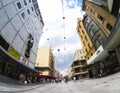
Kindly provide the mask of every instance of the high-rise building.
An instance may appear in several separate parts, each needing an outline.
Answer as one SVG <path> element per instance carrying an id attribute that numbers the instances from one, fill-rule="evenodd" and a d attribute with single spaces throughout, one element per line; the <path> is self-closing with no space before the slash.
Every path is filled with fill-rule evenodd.
<path id="1" fill-rule="evenodd" d="M 51 47 L 47 45 L 47 46 L 39 48 L 38 51 L 35 65 L 35 69 L 36 69 L 42 72 L 40 75 L 44 76 L 42 77 L 46 77 L 50 78 L 54 77 L 54 70 L 55 70 L 54 66 L 55 62 L 53 53 L 52 52 Z"/>
<path id="2" fill-rule="evenodd" d="M 39 41 L 41 36 L 44 23 L 42 19 L 41 13 L 38 5 L 37 0 L 0 0 L 0 56 L 0 73 L 2 73 L 8 76 L 11 75 L 12 75 L 12 73 L 16 74 L 22 73 L 35 72 L 34 67 L 37 52 L 38 48 Z"/>
<path id="3" fill-rule="evenodd" d="M 87 63 L 85 59 L 84 54 L 82 49 L 78 49 L 80 50 L 76 50 L 74 56 L 74 60 L 71 66 L 72 70 L 71 69 L 72 73 L 72 77 L 73 79 L 76 78 L 76 80 L 83 78 L 88 78 L 88 74 Z"/>

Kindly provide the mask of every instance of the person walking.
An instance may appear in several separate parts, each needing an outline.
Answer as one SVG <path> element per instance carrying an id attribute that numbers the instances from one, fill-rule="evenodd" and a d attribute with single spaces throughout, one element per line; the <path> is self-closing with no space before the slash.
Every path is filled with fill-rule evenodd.
<path id="1" fill-rule="evenodd" d="M 19 84 L 22 84 L 24 81 L 24 75 L 21 73 L 20 72 L 19 79 Z"/>
<path id="2" fill-rule="evenodd" d="M 65 82 L 68 83 L 68 76 L 65 77 Z"/>

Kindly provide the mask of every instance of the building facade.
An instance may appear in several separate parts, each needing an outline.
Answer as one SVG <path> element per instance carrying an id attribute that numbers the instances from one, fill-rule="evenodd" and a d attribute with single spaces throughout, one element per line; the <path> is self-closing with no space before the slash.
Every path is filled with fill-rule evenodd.
<path id="1" fill-rule="evenodd" d="M 36 55 L 38 48 L 39 41 L 41 36 L 43 27 L 44 25 L 40 11 L 38 5 L 37 0 L 0 0 L 0 39 L 0 56 L 1 54 L 0 61 L 0 72 L 5 74 L 8 75 L 12 72 L 18 73 L 22 72 L 26 72 L 28 67 L 34 69 L 35 59 L 36 61 Z"/>
<path id="2" fill-rule="evenodd" d="M 54 77 L 54 73 L 55 67 L 54 69 L 55 61 L 54 56 L 50 47 L 51 46 L 44 46 L 46 47 L 42 47 L 38 49 L 38 51 L 35 65 L 35 69 L 36 69 L 42 72 L 41 76 L 42 75 L 43 76 L 50 77 Z"/>
<path id="3" fill-rule="evenodd" d="M 75 76 L 76 80 L 86 78 L 88 78 L 88 74 L 87 63 L 84 57 L 84 55 L 82 49 L 78 49 L 80 50 L 76 50 L 74 56 L 74 60 L 71 66 L 72 68 L 71 72 L 72 70 L 72 78 L 74 79 Z"/>
<path id="4" fill-rule="evenodd" d="M 77 29 L 76 29 L 78 34 L 80 38 L 81 44 L 82 42 L 82 47 L 85 58 L 87 60 L 94 54 L 95 50 L 95 48 L 92 41 L 91 40 L 87 32 L 84 27 L 83 22 L 79 17 L 77 20 Z"/>
<path id="5" fill-rule="evenodd" d="M 111 36 L 112 34 L 113 38 L 117 36 L 113 35 L 114 32 L 119 33 L 119 32 L 120 31 L 115 29 L 117 24 L 117 27 L 119 23 L 118 22 L 119 18 L 120 2 L 119 0 L 83 0 L 83 2 L 82 9 L 87 13 L 84 16 L 83 20 L 83 24 L 85 29 L 93 44 L 95 51 L 92 56 L 88 59 L 87 58 L 87 63 L 89 66 L 89 71 L 90 77 L 98 77 L 100 71 L 98 70 L 102 69 L 103 76 L 110 74 L 119 70 L 119 59 L 117 55 L 117 52 L 115 47 L 113 48 L 109 39 Z M 110 45 L 111 45 L 111 48 L 108 49 L 107 46 Z M 116 43 L 118 43 L 119 46 L 119 42 Z M 117 32 L 115 31 L 119 31 Z M 116 39 L 117 42 L 117 38 Z"/>

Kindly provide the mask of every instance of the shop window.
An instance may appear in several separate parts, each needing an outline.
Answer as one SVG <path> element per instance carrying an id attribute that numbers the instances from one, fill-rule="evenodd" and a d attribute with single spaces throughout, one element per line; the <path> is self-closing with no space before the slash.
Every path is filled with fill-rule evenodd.
<path id="1" fill-rule="evenodd" d="M 20 2 L 18 2 L 17 5 L 17 6 L 20 10 L 22 7 Z"/>
<path id="2" fill-rule="evenodd" d="M 21 15 L 24 20 L 25 18 L 25 14 L 24 11 Z"/>
<path id="3" fill-rule="evenodd" d="M 0 46 L 1 46 L 7 51 L 9 47 L 9 45 L 4 38 L 0 35 Z"/>
<path id="4" fill-rule="evenodd" d="M 30 10 L 28 9 L 27 8 L 27 13 L 30 14 Z"/>
<path id="5" fill-rule="evenodd" d="M 107 29 L 111 31 L 113 27 L 108 23 L 107 22 L 106 27 Z"/>

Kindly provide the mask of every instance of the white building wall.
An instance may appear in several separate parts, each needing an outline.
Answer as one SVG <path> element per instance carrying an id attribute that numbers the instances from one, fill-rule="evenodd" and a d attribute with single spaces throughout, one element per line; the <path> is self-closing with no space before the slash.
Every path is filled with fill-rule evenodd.
<path id="1" fill-rule="evenodd" d="M 24 41 L 21 39 L 19 35 L 17 35 L 14 39 L 13 43 L 11 44 L 13 48 L 19 52 L 21 54 L 22 49 L 24 45 Z"/>
<path id="2" fill-rule="evenodd" d="M 1 34 L 5 40 L 9 43 L 13 43 L 12 42 L 15 37 L 15 36 L 17 33 L 10 22 L 2 29 Z"/>
<path id="3" fill-rule="evenodd" d="M 4 10 L 2 9 L 0 9 L 0 32 L 3 27 L 4 26 L 6 26 L 4 25 L 8 22 L 8 18 L 7 15 L 6 15 Z"/>
<path id="4" fill-rule="evenodd" d="M 30 60 L 34 65 L 35 63 L 36 55 L 31 51 Z"/>
<path id="5" fill-rule="evenodd" d="M 29 34 L 26 30 L 24 26 L 23 25 L 19 32 L 19 34 L 25 43 L 26 40 L 27 42 L 28 34 Z"/>
<path id="6" fill-rule="evenodd" d="M 15 8 L 14 3 L 10 3 L 12 4 L 9 4 L 4 8 L 7 14 L 10 19 L 15 16 L 17 12 Z"/>
<path id="7" fill-rule="evenodd" d="M 0 9 L 2 6 L 2 4 L 0 0 Z"/>
<path id="8" fill-rule="evenodd" d="M 22 26 L 22 21 L 20 19 L 19 15 L 16 15 L 11 21 L 14 26 L 17 32 L 18 30 L 19 32 L 19 30 Z"/>
<path id="9" fill-rule="evenodd" d="M 32 49 L 31 48 L 30 58 L 28 58 L 30 66 L 33 67 L 31 65 L 35 63 L 36 55 L 38 47 L 40 37 L 42 33 L 43 25 L 40 20 L 40 16 L 37 16 L 35 11 L 34 6 L 32 2 L 32 0 L 0 0 L 0 35 L 8 42 L 9 46 L 9 48 L 12 47 L 23 57 L 24 57 L 25 52 L 27 45 L 29 33 L 30 34 L 33 36 L 34 41 Z M 24 2 L 24 1 L 26 1 L 26 6 Z"/>
<path id="10" fill-rule="evenodd" d="M 10 3 L 15 0 L 2 0 L 4 6 L 5 5 Z"/>

